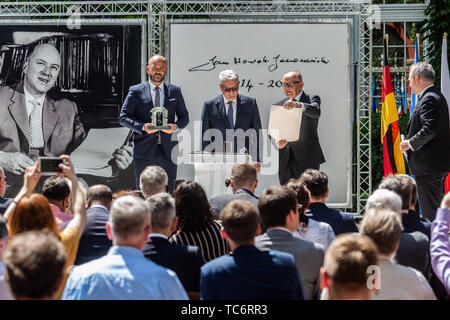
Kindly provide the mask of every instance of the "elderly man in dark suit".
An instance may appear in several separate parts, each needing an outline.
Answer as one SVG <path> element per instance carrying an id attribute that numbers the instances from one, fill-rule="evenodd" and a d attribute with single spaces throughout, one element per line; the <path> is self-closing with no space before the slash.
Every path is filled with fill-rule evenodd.
<path id="1" fill-rule="evenodd" d="M 140 184 L 139 179 L 142 171 L 148 166 L 153 165 L 157 165 L 163 168 L 166 172 L 168 176 L 168 189 L 171 194 L 173 192 L 177 171 L 177 167 L 172 158 L 172 150 L 177 147 L 177 143 L 176 139 L 172 139 L 172 134 L 178 129 L 186 127 L 189 122 L 189 116 L 180 87 L 166 82 L 165 83 L 164 78 L 168 70 L 165 58 L 159 55 L 155 55 L 149 59 L 149 64 L 146 68 L 150 78 L 149 81 L 130 87 L 129 92 L 123 104 L 120 116 L 120 124 L 128 128 L 133 131 L 133 154 L 135 170 L 136 184 L 137 189 Z M 152 123 L 151 116 L 151 110 L 155 107 L 164 107 L 167 111 L 167 124 L 171 129 L 155 129 L 156 123 Z M 175 115 L 177 119 L 175 122 Z"/>
<path id="2" fill-rule="evenodd" d="M 298 141 L 288 142 L 285 140 L 280 140 L 276 142 L 279 152 L 279 176 L 280 184 L 285 184 L 292 178 L 297 179 L 307 168 L 319 169 L 321 163 L 326 162 L 320 145 L 317 131 L 319 119 L 321 112 L 320 106 L 321 102 L 320 97 L 316 95 L 308 95 L 302 90 L 304 85 L 300 72 L 296 71 L 290 71 L 283 76 L 283 87 L 286 98 L 274 104 L 283 106 L 287 109 L 298 108 L 302 108 L 302 117 L 299 137 Z"/>
<path id="3" fill-rule="evenodd" d="M 12 200 L 10 199 L 3 198 L 5 194 L 6 190 L 6 178 L 5 173 L 2 167 L 0 167 L 0 214 L 2 214 L 5 212 Z"/>
<path id="4" fill-rule="evenodd" d="M 160 265 L 170 269 L 174 271 L 191 299 L 199 300 L 200 280 L 200 268 L 205 262 L 199 247 L 174 244 L 169 242 L 168 238 L 176 229 L 178 221 L 175 211 L 175 201 L 168 193 L 160 193 L 152 196 L 147 199 L 150 208 L 152 229 L 149 240 L 146 245 L 143 252 L 145 257 Z"/>
<path id="5" fill-rule="evenodd" d="M 222 151 L 225 141 L 233 142 L 233 152 L 240 152 L 244 147 L 254 161 L 260 162 L 259 143 L 259 131 L 261 128 L 261 121 L 256 99 L 238 93 L 239 87 L 239 78 L 237 73 L 232 70 L 224 70 L 219 75 L 219 87 L 222 94 L 204 103 L 202 111 L 202 146 L 203 150 L 212 151 Z M 222 139 L 218 141 L 214 131 L 209 129 L 215 129 L 220 131 Z M 259 168 L 259 164 L 255 165 Z"/>
<path id="6" fill-rule="evenodd" d="M 212 260 L 203 266 L 201 272 L 201 299 L 206 300 L 304 300 L 304 294 L 299 274 L 292 255 L 274 250 L 261 250 L 254 246 L 255 236 L 260 233 L 257 210 L 251 202 L 244 200 L 234 200 L 223 209 L 220 216 L 223 224 L 222 235 L 229 243 L 232 253 Z"/>
<path id="7" fill-rule="evenodd" d="M 438 89 L 434 87 L 435 74 L 431 65 L 424 62 L 419 62 L 411 67 L 409 75 L 409 84 L 413 92 L 419 96 L 418 103 L 411 116 L 407 129 L 407 140 L 401 142 L 400 149 L 403 152 L 407 151 L 410 172 L 414 175 L 417 183 L 420 209 L 424 218 L 433 221 L 435 216 L 436 211 L 440 204 L 443 192 L 444 179 L 450 169 L 450 144 L 449 111 L 447 103 L 445 98 Z"/>
<path id="8" fill-rule="evenodd" d="M 86 211 L 87 217 L 87 224 L 80 239 L 76 259 L 74 264 L 79 265 L 96 259 L 106 255 L 109 249 L 112 245 L 112 241 L 108 237 L 106 230 L 106 224 L 109 218 L 109 213 L 112 203 L 112 191 L 108 186 L 99 184 L 89 187 L 87 191 L 86 200 L 88 208 Z"/>

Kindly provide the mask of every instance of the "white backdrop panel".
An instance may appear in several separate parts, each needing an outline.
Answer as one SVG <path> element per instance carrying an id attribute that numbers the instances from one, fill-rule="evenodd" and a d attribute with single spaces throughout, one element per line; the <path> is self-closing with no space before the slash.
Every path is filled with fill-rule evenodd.
<path id="1" fill-rule="evenodd" d="M 203 102 L 220 94 L 218 83 L 218 74 L 224 69 L 232 69 L 239 74 L 241 87 L 239 93 L 257 98 L 263 128 L 267 128 L 270 105 L 284 98 L 283 89 L 281 85 L 282 75 L 291 70 L 297 70 L 302 73 L 305 93 L 320 95 L 321 101 L 321 116 L 319 122 L 319 137 L 326 161 L 320 168 L 329 176 L 330 197 L 327 202 L 332 206 L 351 206 L 351 144 L 350 49 L 351 44 L 349 25 L 345 23 L 321 24 L 231 24 L 224 23 L 208 24 L 173 23 L 170 26 L 170 47 L 169 63 L 170 81 L 181 87 L 190 115 L 190 123 L 187 128 L 194 136 L 194 121 L 200 121 Z M 279 184 L 277 174 L 259 176 L 258 195 L 269 186 Z M 185 177 L 184 168 L 180 167 L 177 177 Z M 270 158 L 266 157 L 263 161 L 263 165 L 268 165 Z M 192 146 L 192 151 L 199 151 L 199 147 Z M 200 141 L 201 137 L 195 135 L 194 139 Z"/>

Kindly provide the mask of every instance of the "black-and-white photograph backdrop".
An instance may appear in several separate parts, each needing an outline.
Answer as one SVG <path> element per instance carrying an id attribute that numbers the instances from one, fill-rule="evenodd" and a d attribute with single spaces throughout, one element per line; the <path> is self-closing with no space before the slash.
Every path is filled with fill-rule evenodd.
<path id="1" fill-rule="evenodd" d="M 55 21 L 36 24 L 35 20 L 8 23 L 3 20 L 0 26 L 0 165 L 5 169 L 9 186 L 6 196 L 14 196 L 21 185 L 24 167 L 36 158 L 35 147 L 43 156 L 59 156 L 63 154 L 70 154 L 77 173 L 89 185 L 100 183 L 108 184 L 114 191 L 125 189 L 135 189 L 135 180 L 132 166 L 131 145 L 129 130 L 120 126 L 118 121 L 120 109 L 131 85 L 141 82 L 145 63 L 145 45 L 142 40 L 145 32 L 145 21 L 136 19 L 124 20 L 103 19 L 101 23 L 84 23 L 76 28 Z M 42 121 L 44 145 L 33 145 L 33 133 L 29 130 L 32 126 L 28 119 L 30 115 L 29 90 L 24 90 L 24 83 L 28 83 L 28 88 L 36 87 L 38 92 L 44 93 L 42 113 Z M 36 55 L 32 62 L 27 63 L 31 54 Z M 57 61 L 58 52 L 60 60 L 59 67 Z"/>

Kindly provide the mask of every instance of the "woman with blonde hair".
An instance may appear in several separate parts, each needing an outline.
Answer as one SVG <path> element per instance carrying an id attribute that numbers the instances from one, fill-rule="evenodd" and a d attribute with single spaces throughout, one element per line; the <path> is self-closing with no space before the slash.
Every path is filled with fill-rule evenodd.
<path id="1" fill-rule="evenodd" d="M 61 155 L 63 163 L 59 165 L 62 170 L 62 174 L 66 175 L 71 182 L 73 187 L 72 190 L 74 202 L 73 207 L 74 217 L 63 230 L 59 232 L 48 201 L 45 197 L 39 194 L 32 194 L 42 174 L 38 169 L 38 162 L 32 167 L 27 167 L 24 176 L 24 184 L 4 214 L 4 218 L 8 220 L 8 226 L 10 237 L 27 231 L 48 229 L 52 231 L 59 237 L 65 248 L 67 256 L 66 270 L 74 264 L 80 238 L 86 224 L 87 218 L 85 208 L 85 203 L 84 194 L 78 182 L 70 157 L 66 155 Z M 68 274 L 65 272 L 63 284 L 55 297 L 59 300 Z"/>

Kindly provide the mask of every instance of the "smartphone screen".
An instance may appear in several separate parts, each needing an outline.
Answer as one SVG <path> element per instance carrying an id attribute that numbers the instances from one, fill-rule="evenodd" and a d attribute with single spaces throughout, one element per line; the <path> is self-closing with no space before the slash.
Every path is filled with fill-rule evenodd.
<path id="1" fill-rule="evenodd" d="M 40 171 L 43 172 L 63 172 L 61 171 L 63 170 L 58 167 L 60 163 L 63 163 L 63 160 L 59 158 L 46 158 L 43 157 L 39 158 L 40 167 Z"/>

